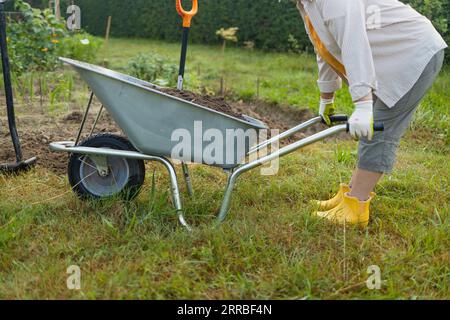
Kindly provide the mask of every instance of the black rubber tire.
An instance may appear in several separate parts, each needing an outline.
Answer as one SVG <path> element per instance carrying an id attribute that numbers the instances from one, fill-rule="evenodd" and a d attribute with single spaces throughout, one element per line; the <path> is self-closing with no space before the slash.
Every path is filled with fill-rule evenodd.
<path id="1" fill-rule="evenodd" d="M 139 194 L 145 179 L 145 168 L 144 161 L 131 159 L 122 159 L 126 161 L 129 169 L 128 180 L 123 188 L 114 194 L 106 196 L 100 196 L 91 192 L 84 184 L 80 169 L 82 164 L 81 159 L 88 156 L 77 154 L 72 154 L 68 166 L 68 178 L 74 192 L 82 199 L 96 199 L 98 200 L 110 198 L 118 196 L 125 200 L 130 201 L 134 199 Z M 79 146 L 85 147 L 102 148 L 107 148 L 126 151 L 136 151 L 132 144 L 124 137 L 106 133 L 104 134 L 95 135 L 83 141 Z"/>

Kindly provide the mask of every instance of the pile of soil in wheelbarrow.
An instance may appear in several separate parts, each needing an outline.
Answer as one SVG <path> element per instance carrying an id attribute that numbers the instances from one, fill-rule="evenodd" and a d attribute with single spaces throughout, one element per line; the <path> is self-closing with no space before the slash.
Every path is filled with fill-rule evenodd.
<path id="1" fill-rule="evenodd" d="M 239 119 L 245 120 L 240 112 L 232 108 L 232 106 L 227 103 L 223 97 L 216 97 L 208 95 L 201 95 L 188 91 L 181 91 L 176 89 L 166 88 L 158 88 L 158 90 L 165 93 L 182 99 L 211 109 L 216 111 L 221 112 Z"/>
<path id="2" fill-rule="evenodd" d="M 165 93 L 200 105 L 229 115 L 241 119 L 245 120 L 244 115 L 250 116 L 263 122 L 271 129 L 276 129 L 281 131 L 285 131 L 301 123 L 314 117 L 314 115 L 310 109 L 302 109 L 289 106 L 282 106 L 265 102 L 260 100 L 246 103 L 242 101 L 229 103 L 222 97 L 217 97 L 206 95 L 201 95 L 188 91 L 181 91 L 176 89 L 164 88 L 156 88 Z M 285 141 L 290 142 L 303 137 L 307 134 L 315 133 L 319 129 L 325 129 L 319 126 L 296 135 L 292 138 Z M 284 145 L 286 142 L 282 142 Z"/>

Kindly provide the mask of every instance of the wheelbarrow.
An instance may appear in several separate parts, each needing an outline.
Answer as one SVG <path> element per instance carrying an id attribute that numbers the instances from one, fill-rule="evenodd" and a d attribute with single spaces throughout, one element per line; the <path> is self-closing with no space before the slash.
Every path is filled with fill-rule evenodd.
<path id="1" fill-rule="evenodd" d="M 255 157 L 258 153 L 275 142 L 290 137 L 299 132 L 322 122 L 321 117 L 314 118 L 268 140 L 258 144 L 258 134 L 247 134 L 268 129 L 264 123 L 256 119 L 246 116 L 241 119 L 162 92 L 160 87 L 139 79 L 97 66 L 61 57 L 63 62 L 73 67 L 90 87 L 92 92 L 76 141 L 55 142 L 50 144 L 50 150 L 57 152 L 66 152 L 71 154 L 68 170 L 70 184 L 78 197 L 102 199 L 120 195 L 128 199 L 134 198 L 139 192 L 145 177 L 144 161 L 153 161 L 163 164 L 169 173 L 173 201 L 180 223 L 189 230 L 192 230 L 184 217 L 179 185 L 173 161 L 188 162 L 213 166 L 224 169 L 229 175 L 224 198 L 217 219 L 218 224 L 223 222 L 227 215 L 236 181 L 242 174 L 309 145 L 348 130 L 347 116 L 336 116 L 331 119 L 335 126 L 293 143 L 262 157 Z M 173 152 L 180 142 L 178 136 L 174 137 L 174 132 L 183 132 L 194 137 L 197 134 L 199 123 L 204 133 L 212 130 L 225 138 L 231 131 L 233 135 L 232 143 L 223 143 L 223 148 L 215 151 L 221 152 L 221 157 L 202 153 L 200 157 L 194 153 L 178 154 Z M 94 94 L 103 105 L 109 113 L 128 138 L 108 134 L 92 135 L 81 143 L 80 138 Z M 210 141 L 200 141 L 200 149 L 208 148 Z M 191 141 L 191 149 L 199 149 L 199 142 Z M 190 186 L 190 180 L 188 170 L 184 176 L 186 183 Z M 375 124 L 375 131 L 384 130 L 381 124 Z M 246 159 L 256 159 L 245 163 Z M 95 128 L 99 113 L 94 124 Z"/>

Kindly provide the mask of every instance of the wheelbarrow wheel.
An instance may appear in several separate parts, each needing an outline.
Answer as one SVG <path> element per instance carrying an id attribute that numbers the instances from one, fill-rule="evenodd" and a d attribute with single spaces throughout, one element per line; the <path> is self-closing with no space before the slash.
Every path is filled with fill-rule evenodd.
<path id="1" fill-rule="evenodd" d="M 129 159 L 117 157 L 106 157 L 108 171 L 106 175 L 102 176 L 99 172 L 95 163 L 91 156 L 87 155 L 72 154 L 69 161 L 68 170 L 69 181 L 75 193 L 82 199 L 104 199 L 118 196 L 129 201 L 133 200 L 139 193 L 144 182 L 145 176 L 145 166 L 142 160 Z M 127 151 L 136 151 L 132 144 L 125 138 L 111 134 L 99 134 L 91 137 L 81 143 L 80 147 L 105 148 Z"/>

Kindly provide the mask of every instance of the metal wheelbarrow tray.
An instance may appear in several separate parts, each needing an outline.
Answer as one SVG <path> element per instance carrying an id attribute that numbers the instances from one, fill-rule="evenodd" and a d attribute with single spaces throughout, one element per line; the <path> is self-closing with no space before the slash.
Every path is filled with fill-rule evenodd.
<path id="1" fill-rule="evenodd" d="M 224 144 L 223 156 L 225 161 L 216 162 L 206 157 L 199 158 L 192 155 L 187 160 L 184 156 L 174 160 L 186 161 L 220 167 L 229 172 L 229 179 L 221 209 L 217 220 L 222 223 L 228 212 L 232 194 L 237 178 L 243 173 L 291 153 L 301 148 L 347 130 L 347 124 L 338 125 L 289 145 L 248 163 L 242 164 L 247 157 L 255 154 L 273 143 L 291 136 L 322 121 L 320 116 L 311 120 L 257 145 L 257 136 L 246 135 L 246 131 L 267 129 L 266 125 L 258 120 L 248 117 L 244 121 L 194 103 L 174 97 L 157 90 L 159 86 L 97 66 L 65 58 L 60 59 L 71 66 L 78 72 L 129 139 L 134 149 L 118 150 L 113 147 L 94 147 L 79 145 L 78 141 L 89 109 L 89 104 L 76 142 L 55 142 L 50 144 L 50 150 L 57 152 L 66 152 L 89 160 L 88 166 L 94 168 L 95 184 L 108 175 L 108 170 L 115 171 L 110 167 L 121 160 L 154 161 L 162 163 L 169 171 L 173 201 L 181 224 L 191 230 L 184 217 L 177 178 L 173 163 L 167 158 L 173 157 L 172 150 L 180 141 L 173 141 L 173 132 L 180 129 L 194 136 L 197 124 L 201 123 L 201 128 L 204 132 L 210 129 L 221 132 L 225 138 L 227 130 L 234 130 L 237 139 L 244 139 L 244 144 L 235 144 L 231 149 Z M 347 122 L 347 116 L 336 116 L 332 122 Z M 190 184 L 189 172 L 185 166 L 184 176 L 189 190 Z M 114 172 L 120 181 L 121 172 Z M 204 149 L 209 142 L 202 142 Z M 196 148 L 192 140 L 192 149 Z M 129 171 L 129 166 L 122 167 Z M 230 152 L 233 156 L 230 162 Z M 82 179 L 79 183 L 84 183 Z"/>
<path id="2" fill-rule="evenodd" d="M 201 129 L 202 133 L 211 129 L 220 131 L 224 137 L 231 130 L 237 134 L 235 139 L 244 138 L 245 131 L 252 129 L 256 131 L 267 128 L 264 123 L 249 117 L 244 117 L 247 121 L 235 118 L 205 107 L 164 93 L 158 90 L 158 86 L 120 73 L 86 63 L 64 58 L 59 59 L 74 67 L 105 107 L 136 149 L 143 154 L 149 154 L 157 156 L 171 157 L 174 149 L 180 141 L 173 141 L 172 136 L 174 132 L 189 132 L 191 137 L 191 150 L 194 150 L 195 130 Z M 222 161 L 216 161 L 205 154 L 196 157 L 193 151 L 190 156 L 177 160 L 215 165 L 226 169 L 230 169 L 240 164 L 246 156 L 246 152 L 239 151 L 235 142 L 236 148 L 229 149 L 224 144 Z M 257 137 L 246 136 L 246 150 L 256 143 Z M 199 149 L 203 150 L 211 142 L 205 141 Z"/>

